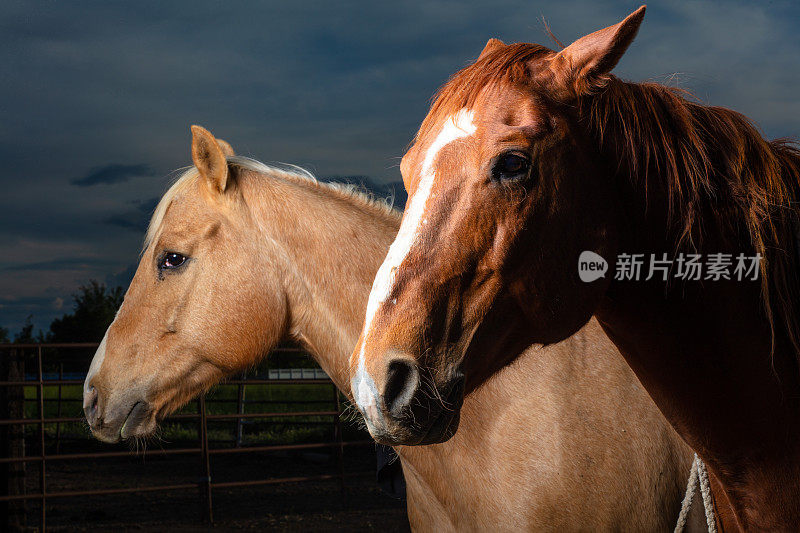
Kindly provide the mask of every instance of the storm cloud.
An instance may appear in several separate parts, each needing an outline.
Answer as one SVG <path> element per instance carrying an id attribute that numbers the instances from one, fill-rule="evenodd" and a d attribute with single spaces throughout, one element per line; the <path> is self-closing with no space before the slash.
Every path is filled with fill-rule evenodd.
<path id="1" fill-rule="evenodd" d="M 110 225 L 139 232 L 141 235 L 146 229 L 149 221 L 159 201 L 158 196 L 147 200 L 135 200 L 131 202 L 135 208 L 124 212 L 112 214 L 104 219 L 103 222 Z"/>
<path id="2" fill-rule="evenodd" d="M 154 172 L 149 166 L 140 164 L 138 165 L 111 164 L 100 167 L 92 168 L 85 176 L 70 180 L 71 184 L 84 187 L 102 184 L 111 184 L 128 181 L 131 177 L 146 176 L 152 176 Z"/>
<path id="3" fill-rule="evenodd" d="M 0 54 L 4 75 L 0 80 L 0 185 L 0 323 L 16 331 L 29 313 L 40 328 L 60 312 L 55 306 L 89 278 L 125 283 L 137 258 L 151 206 L 169 184 L 174 170 L 191 163 L 188 126 L 199 123 L 231 143 L 238 153 L 267 162 L 282 161 L 302 166 L 321 176 L 358 176 L 379 195 L 388 194 L 387 183 L 399 194 L 399 160 L 427 111 L 431 95 L 454 72 L 476 58 L 489 37 L 551 44 L 543 31 L 542 15 L 563 43 L 618 21 L 637 7 L 639 2 L 572 0 L 557 3 L 526 0 L 443 2 L 268 2 L 233 4 L 201 1 L 151 2 L 27 2 L 8 0 L 0 8 Z M 615 72 L 626 79 L 659 81 L 691 90 L 702 101 L 735 108 L 753 119 L 770 138 L 800 134 L 800 42 L 796 37 L 800 6 L 791 2 L 699 1 L 651 5 L 637 38 Z"/>

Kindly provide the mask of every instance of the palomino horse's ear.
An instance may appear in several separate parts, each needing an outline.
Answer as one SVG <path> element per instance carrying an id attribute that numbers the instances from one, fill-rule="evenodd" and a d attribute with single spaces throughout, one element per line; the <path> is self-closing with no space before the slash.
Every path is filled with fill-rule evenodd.
<path id="1" fill-rule="evenodd" d="M 235 152 L 230 144 L 226 141 L 222 139 L 217 138 L 216 141 L 223 153 L 226 157 L 235 156 Z"/>
<path id="2" fill-rule="evenodd" d="M 478 58 L 479 60 L 491 52 L 499 49 L 505 47 L 505 43 L 501 40 L 494 38 L 490 38 Z"/>
<path id="3" fill-rule="evenodd" d="M 600 30 L 580 38 L 555 55 L 551 64 L 559 84 L 575 96 L 588 93 L 602 85 L 606 75 L 614 68 L 635 37 L 645 14 L 646 6 L 643 5 L 619 23 Z"/>
<path id="4" fill-rule="evenodd" d="M 192 138 L 192 159 L 199 172 L 214 191 L 219 192 L 225 192 L 228 179 L 228 167 L 225 153 L 223 148 L 209 131 L 197 125 L 191 126 Z"/>

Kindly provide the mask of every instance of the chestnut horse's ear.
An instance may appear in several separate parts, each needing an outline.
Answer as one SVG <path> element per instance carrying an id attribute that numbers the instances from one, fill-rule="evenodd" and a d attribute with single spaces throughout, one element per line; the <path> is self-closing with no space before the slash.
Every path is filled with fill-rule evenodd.
<path id="1" fill-rule="evenodd" d="M 208 130 L 196 125 L 190 127 L 192 135 L 192 159 L 199 172 L 210 186 L 213 191 L 220 192 L 225 192 L 228 179 L 228 167 L 225 152 L 213 135 Z"/>
<path id="2" fill-rule="evenodd" d="M 635 37 L 645 14 L 646 6 L 643 5 L 619 23 L 600 30 L 580 38 L 555 55 L 551 64 L 558 81 L 575 96 L 589 93 L 603 84 L 604 78 L 614 68 Z"/>
<path id="3" fill-rule="evenodd" d="M 490 38 L 478 58 L 479 60 L 485 56 L 493 51 L 497 50 L 506 46 L 504 42 L 500 40 L 495 38 Z"/>
<path id="4" fill-rule="evenodd" d="M 217 138 L 216 141 L 223 153 L 226 157 L 235 156 L 235 152 L 230 144 L 226 141 L 222 139 Z"/>

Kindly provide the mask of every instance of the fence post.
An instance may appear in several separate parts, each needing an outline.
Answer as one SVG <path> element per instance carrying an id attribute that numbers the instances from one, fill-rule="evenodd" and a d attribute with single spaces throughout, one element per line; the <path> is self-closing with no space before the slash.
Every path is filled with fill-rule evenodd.
<path id="1" fill-rule="evenodd" d="M 245 385 L 240 382 L 238 386 L 238 391 L 237 414 L 244 414 L 245 394 Z M 237 419 L 236 442 L 236 447 L 238 448 L 242 446 L 243 440 L 243 421 L 242 417 Z M 243 382 L 246 378 L 246 372 L 242 372 L 240 379 Z"/>
<path id="2" fill-rule="evenodd" d="M 341 424 L 341 416 L 342 412 L 338 388 L 333 384 L 332 386 L 337 414 L 334 421 L 334 437 L 337 444 L 335 448 L 336 452 L 342 504 L 344 508 L 347 508 L 347 502 L 345 488 L 345 481 L 343 455 L 343 440 Z"/>
<path id="3" fill-rule="evenodd" d="M 199 398 L 200 429 L 201 451 L 202 468 L 201 491 L 204 485 L 204 498 L 206 505 L 206 518 L 210 524 L 213 524 L 213 507 L 211 481 L 210 461 L 208 444 L 207 423 L 205 397 L 203 393 Z"/>
<path id="4" fill-rule="evenodd" d="M 60 419 L 62 415 L 62 388 L 61 381 L 63 381 L 63 362 L 59 362 L 59 372 L 58 377 L 59 383 L 57 389 L 57 418 Z M 60 454 L 61 423 L 57 421 L 56 426 L 56 454 Z"/>
<path id="5" fill-rule="evenodd" d="M 46 463 L 45 440 L 45 430 L 44 421 L 45 417 L 44 408 L 44 388 L 43 379 L 42 348 L 40 344 L 37 347 L 38 371 L 38 393 L 40 428 L 40 447 L 41 457 L 40 480 L 41 502 L 41 509 L 40 532 L 46 531 Z"/>
<path id="6" fill-rule="evenodd" d="M 9 462 L 0 466 L 0 495 L 25 495 L 26 462 Z M 25 417 L 24 385 L 0 386 L 0 419 L 21 419 Z M 0 501 L 0 530 L 14 532 L 26 530 L 26 500 Z M 18 458 L 25 456 L 24 425 L 3 425 L 0 429 L 0 451 L 3 457 Z M 13 348 L 0 355 L 0 380 L 11 382 L 22 382 L 25 378 L 25 370 L 24 353 L 22 349 Z"/>

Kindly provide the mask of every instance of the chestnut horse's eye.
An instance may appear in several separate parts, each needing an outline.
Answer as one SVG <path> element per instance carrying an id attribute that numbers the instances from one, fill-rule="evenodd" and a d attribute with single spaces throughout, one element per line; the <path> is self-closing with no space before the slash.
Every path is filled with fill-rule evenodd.
<path id="1" fill-rule="evenodd" d="M 175 269 L 181 266 L 186 262 L 187 258 L 181 254 L 173 252 L 166 252 L 162 257 L 159 263 L 159 269 L 164 270 Z"/>
<path id="2" fill-rule="evenodd" d="M 497 180 L 518 180 L 528 177 L 531 166 L 530 160 L 524 155 L 516 152 L 509 152 L 500 155 L 497 159 L 492 169 L 493 178 Z"/>

